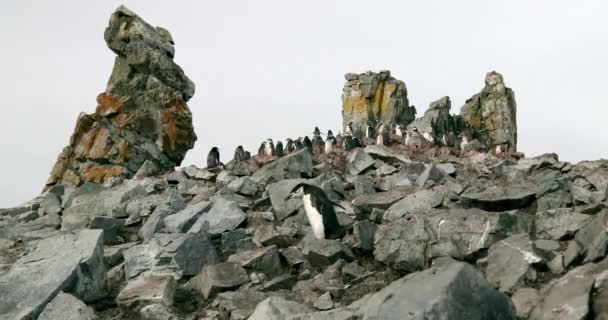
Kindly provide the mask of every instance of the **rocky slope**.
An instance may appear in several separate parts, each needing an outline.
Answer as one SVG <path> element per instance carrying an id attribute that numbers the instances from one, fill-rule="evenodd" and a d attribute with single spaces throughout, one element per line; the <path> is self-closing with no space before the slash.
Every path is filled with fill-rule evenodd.
<path id="1" fill-rule="evenodd" d="M 393 125 L 413 126 L 437 136 L 466 132 L 479 139 L 481 148 L 457 148 L 430 142 L 412 149 L 391 132 L 388 145 L 368 144 L 348 150 L 338 143 L 329 154 L 318 148 L 297 150 L 281 156 L 260 156 L 211 169 L 192 166 L 173 170 L 194 137 L 189 120 L 183 122 L 169 116 L 165 124 L 152 126 L 154 134 L 115 130 L 114 121 L 122 115 L 134 120 L 142 116 L 175 111 L 170 101 L 178 96 L 185 103 L 195 88 L 172 62 L 172 42 L 166 29 L 153 28 L 123 6 L 112 16 L 105 40 L 118 55 L 109 93 L 126 97 L 116 113 L 105 114 L 103 105 L 92 118 L 91 127 L 76 130 L 108 130 L 112 149 L 124 134 L 149 147 L 126 162 L 114 163 L 105 158 L 114 152 L 102 153 L 101 160 L 70 153 L 65 163 L 78 179 L 68 179 L 64 172 L 38 197 L 18 207 L 0 210 L 0 319 L 336 319 L 602 319 L 608 317 L 607 251 L 608 245 L 608 161 L 588 161 L 575 164 L 560 161 L 554 153 L 528 159 L 516 151 L 515 103 L 512 92 L 495 73 L 488 73 L 485 89 L 466 104 L 461 115 L 450 115 L 450 98 L 438 99 L 421 118 L 414 120 L 411 114 L 394 117 L 390 107 L 408 107 L 404 84 L 383 73 L 371 74 L 370 92 L 388 92 L 388 102 L 369 102 L 375 95 L 362 95 L 359 102 L 382 111 L 360 117 Z M 336 207 L 343 234 L 339 239 L 318 240 L 312 236 L 301 198 L 288 196 L 293 187 L 303 181 L 318 186 L 343 209 Z M 124 167 L 129 173 L 87 180 L 83 164 Z M 163 140 L 163 127 L 177 133 L 178 140 Z M 504 153 L 479 151 L 504 144 Z M 347 80 L 366 84 L 361 76 L 347 75 Z M 142 58 L 146 67 L 133 61 Z"/>

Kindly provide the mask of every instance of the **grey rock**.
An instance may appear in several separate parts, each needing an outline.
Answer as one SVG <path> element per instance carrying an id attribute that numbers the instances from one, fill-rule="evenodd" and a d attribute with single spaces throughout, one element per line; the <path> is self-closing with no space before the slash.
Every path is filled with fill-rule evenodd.
<path id="1" fill-rule="evenodd" d="M 331 295 L 328 291 L 317 298 L 314 303 L 314 307 L 319 310 L 328 310 L 333 308 L 334 307 L 334 303 L 332 299 Z"/>
<path id="2" fill-rule="evenodd" d="M 291 227 L 287 227 L 271 225 L 262 225 L 257 227 L 254 234 L 254 238 L 256 242 L 260 243 L 265 246 L 275 245 L 280 248 L 284 248 L 292 245 L 295 241 L 295 237 L 297 233 L 297 229 Z"/>
<path id="3" fill-rule="evenodd" d="M 156 234 L 148 243 L 134 246 L 124 251 L 125 265 L 125 273 L 128 280 L 141 275 L 161 276 L 170 275 L 179 280 L 182 276 L 193 276 L 199 273 L 205 265 L 218 263 L 219 259 L 214 247 L 207 238 L 197 234 Z"/>
<path id="4" fill-rule="evenodd" d="M 192 288 L 201 292 L 206 299 L 210 299 L 220 292 L 234 289 L 249 282 L 249 278 L 244 268 L 239 263 L 225 262 L 217 264 L 205 266 L 201 272 L 190 280 L 186 286 Z"/>
<path id="5" fill-rule="evenodd" d="M 584 263 L 596 261 L 606 256 L 608 245 L 608 231 L 605 226 L 608 225 L 608 210 L 605 210 L 595 216 L 593 220 L 578 231 L 575 236 L 575 240 L 583 247 L 582 253 L 584 257 L 583 260 Z"/>
<path id="6" fill-rule="evenodd" d="M 564 267 L 569 267 L 580 255 L 583 249 L 579 243 L 575 240 L 571 240 L 573 241 L 570 241 L 566 250 L 564 253 Z"/>
<path id="7" fill-rule="evenodd" d="M 355 176 L 353 180 L 353 184 L 355 189 L 355 194 L 357 195 L 361 195 L 372 194 L 376 192 L 374 185 L 370 179 L 368 178 L 370 177 L 365 176 L 357 175 L 359 176 Z"/>
<path id="8" fill-rule="evenodd" d="M 182 210 L 174 214 L 167 216 L 164 220 L 164 231 L 172 233 L 184 233 L 191 229 L 199 217 L 211 207 L 211 203 L 203 201 L 198 203 L 189 205 Z"/>
<path id="9" fill-rule="evenodd" d="M 567 207 L 572 204 L 571 185 L 572 181 L 569 177 L 561 176 L 551 173 L 543 178 L 538 190 L 537 195 L 538 200 L 537 203 L 537 210 L 541 211 L 558 208 Z"/>
<path id="10" fill-rule="evenodd" d="M 379 226 L 375 235 L 374 252 L 375 259 L 388 265 L 394 269 L 409 272 L 427 268 L 429 265 L 429 258 L 428 249 L 432 238 L 432 234 L 429 230 L 423 218 L 418 216 L 411 216 L 404 218 L 394 220 L 389 224 Z"/>
<path id="11" fill-rule="evenodd" d="M 228 256 L 235 253 L 243 251 L 251 250 L 256 248 L 255 244 L 252 237 L 247 233 L 245 229 L 236 229 L 222 233 L 221 238 L 221 244 L 222 252 L 224 256 Z"/>
<path id="12" fill-rule="evenodd" d="M 224 232 L 234 230 L 246 220 L 246 215 L 236 202 L 229 201 L 219 198 L 213 201 L 213 205 L 209 211 L 202 214 L 196 221 L 189 230 L 188 233 L 205 233 L 214 236 L 222 234 Z"/>
<path id="13" fill-rule="evenodd" d="M 564 256 L 561 254 L 556 254 L 551 261 L 547 264 L 549 269 L 554 274 L 561 274 L 565 271 L 564 260 Z"/>
<path id="14" fill-rule="evenodd" d="M 540 239 L 535 241 L 534 240 L 534 245 L 537 249 L 545 251 L 555 251 L 559 250 L 561 246 L 559 242 L 554 240 L 548 240 Z"/>
<path id="15" fill-rule="evenodd" d="M 251 271 L 255 271 L 271 275 L 275 274 L 281 271 L 281 264 L 276 245 L 268 247 L 264 247 L 246 251 L 236 253 L 228 257 L 227 261 L 237 263 L 246 269 Z"/>
<path id="16" fill-rule="evenodd" d="M 310 312 L 313 310 L 305 305 L 276 296 L 271 296 L 258 304 L 248 320 L 282 320 L 287 319 L 294 315 Z"/>
<path id="17" fill-rule="evenodd" d="M 497 287 L 502 291 L 509 292 L 521 286 L 527 277 L 531 276 L 530 273 L 535 273 L 534 269 L 531 265 L 543 262 L 543 258 L 535 252 L 533 244 L 528 234 L 518 234 L 497 242 L 490 247 L 487 259 L 486 277 L 488 281 Z"/>
<path id="18" fill-rule="evenodd" d="M 254 182 L 261 184 L 267 184 L 271 178 L 275 181 L 280 181 L 284 179 L 293 179 L 300 178 L 303 176 L 308 177 L 312 177 L 312 170 L 313 166 L 312 161 L 312 155 L 305 149 L 292 153 L 264 166 L 256 171 L 251 177 Z"/>
<path id="19" fill-rule="evenodd" d="M 364 252 L 369 252 L 373 251 L 374 247 L 374 238 L 377 228 L 375 224 L 366 220 L 361 220 L 355 222 L 353 226 L 352 243 L 349 243 L 352 248 L 359 251 Z"/>
<path id="20" fill-rule="evenodd" d="M 146 305 L 153 304 L 161 304 L 166 306 L 170 306 L 173 304 L 173 300 L 176 287 L 176 282 L 174 278 L 170 276 L 142 276 L 128 281 L 126 286 L 120 292 L 116 298 L 117 304 L 123 306 L 133 309 L 139 309 Z"/>
<path id="21" fill-rule="evenodd" d="M 339 241 L 341 240 L 327 239 L 320 240 L 316 238 L 309 233 L 301 242 L 300 246 L 302 247 L 302 253 L 306 259 L 308 261 L 313 265 L 318 266 L 329 265 L 341 259 L 351 261 L 354 259 L 354 255 L 350 249 L 344 244 Z"/>
<path id="22" fill-rule="evenodd" d="M 540 239 L 548 239 L 559 240 L 565 237 L 574 235 L 579 230 L 593 219 L 593 217 L 588 215 L 582 214 L 568 208 L 563 208 L 559 209 L 553 209 L 537 213 L 536 216 L 536 237 Z"/>
<path id="23" fill-rule="evenodd" d="M 389 207 L 386 211 L 383 218 L 386 221 L 394 221 L 409 214 L 429 211 L 434 208 L 439 207 L 443 202 L 445 196 L 441 193 L 430 190 L 422 190 L 409 195 Z"/>
<path id="24" fill-rule="evenodd" d="M 437 168 L 438 168 L 443 171 L 446 175 L 452 176 L 456 174 L 456 170 L 455 166 L 451 163 L 439 163 L 441 164 L 437 164 Z"/>
<path id="25" fill-rule="evenodd" d="M 136 242 L 132 242 L 128 243 L 111 246 L 104 247 L 104 264 L 109 267 L 113 267 L 121 263 L 124 259 L 123 252 L 128 249 L 136 245 Z"/>
<path id="26" fill-rule="evenodd" d="M 354 261 L 345 265 L 344 266 L 341 271 L 346 280 L 348 276 L 352 279 L 354 279 L 359 278 L 364 275 L 365 271 L 358 263 L 358 262 Z"/>
<path id="27" fill-rule="evenodd" d="M 237 291 L 232 291 L 219 293 L 213 303 L 217 303 L 220 309 L 224 311 L 231 316 L 231 319 L 247 319 L 253 312 L 256 306 L 262 301 L 268 297 L 266 293 L 250 289 L 245 289 Z"/>
<path id="28" fill-rule="evenodd" d="M 432 164 L 426 168 L 424 172 L 423 171 L 417 179 L 416 183 L 419 188 L 425 188 L 425 187 L 443 183 L 445 181 L 446 175 L 444 171 L 443 171 L 433 164 Z"/>
<path id="29" fill-rule="evenodd" d="M 145 160 L 134 176 L 135 179 L 142 179 L 148 177 L 153 176 L 159 173 L 160 169 L 158 167 L 153 161 L 149 160 Z"/>
<path id="30" fill-rule="evenodd" d="M 370 210 L 373 208 L 383 209 L 387 209 L 410 193 L 410 190 L 390 190 L 392 191 L 381 192 L 375 193 L 377 192 L 368 193 L 359 195 L 354 198 L 352 202 L 353 205 L 360 208 L 364 208 Z"/>
<path id="31" fill-rule="evenodd" d="M 84 303 L 73 296 L 62 292 L 59 292 L 55 298 L 48 304 L 46 306 L 40 314 L 38 318 L 40 320 L 54 320 L 58 319 L 67 320 L 94 320 L 98 318 L 91 307 L 89 307 Z"/>
<path id="32" fill-rule="evenodd" d="M 303 206 L 301 197 L 287 198 L 294 187 L 298 184 L 307 180 L 302 179 L 287 179 L 289 180 L 284 180 L 268 185 L 267 190 L 269 194 L 275 216 L 276 216 L 277 220 L 282 221 Z"/>
<path id="33" fill-rule="evenodd" d="M 395 151 L 389 147 L 378 145 L 369 145 L 365 147 L 364 151 L 371 156 L 376 159 L 380 159 L 390 164 L 407 164 L 412 161 L 404 155 Z"/>
<path id="34" fill-rule="evenodd" d="M 103 230 L 104 238 L 104 244 L 114 244 L 118 242 L 120 238 L 118 238 L 124 227 L 125 221 L 120 219 L 111 218 L 111 217 L 96 216 L 92 218 L 89 224 L 89 229 L 99 229 Z"/>
<path id="35" fill-rule="evenodd" d="M 511 299 L 515 308 L 517 317 L 523 319 L 527 319 L 530 313 L 535 306 L 541 301 L 542 297 L 537 289 L 531 288 L 521 288 L 515 291 Z"/>
<path id="36" fill-rule="evenodd" d="M 139 313 L 142 320 L 181 320 L 182 318 L 170 312 L 169 307 L 162 304 L 151 304 L 145 306 L 141 309 Z"/>
<path id="37" fill-rule="evenodd" d="M 258 191 L 258 184 L 248 177 L 240 177 L 230 182 L 227 187 L 236 193 L 246 196 L 254 196 Z"/>
<path id="38" fill-rule="evenodd" d="M 461 195 L 464 203 L 467 206 L 489 211 L 504 211 L 528 207 L 536 198 L 536 192 L 524 188 L 504 187 L 493 186 L 480 192 L 470 193 L 465 193 Z"/>
<path id="39" fill-rule="evenodd" d="M 77 234 L 64 234 L 51 237 L 37 243 L 35 249 L 18 260 L 8 272 L 0 277 L 0 292 L 4 293 L 0 303 L 0 313 L 7 319 L 27 319 L 37 317 L 47 303 L 53 299 L 60 290 L 68 290 L 81 300 L 88 302 L 102 297 L 106 274 L 103 262 L 103 235 L 101 230 L 82 230 Z"/>
<path id="40" fill-rule="evenodd" d="M 300 250 L 295 246 L 291 246 L 283 249 L 280 249 L 280 253 L 282 257 L 284 257 L 287 262 L 290 266 L 293 266 L 298 265 L 304 262 L 304 256 Z"/>
<path id="41" fill-rule="evenodd" d="M 158 205 L 142 226 L 138 234 L 141 239 L 145 242 L 148 242 L 154 235 L 156 233 L 160 231 L 165 227 L 164 220 L 167 217 L 176 213 L 177 212 L 186 208 L 186 203 L 182 197 L 176 192 L 170 192 L 165 200 Z"/>
<path id="42" fill-rule="evenodd" d="M 358 175 L 374 165 L 375 163 L 374 159 L 364 151 L 360 149 L 356 149 L 348 154 L 346 161 L 347 161 L 347 171 L 352 175 Z"/>

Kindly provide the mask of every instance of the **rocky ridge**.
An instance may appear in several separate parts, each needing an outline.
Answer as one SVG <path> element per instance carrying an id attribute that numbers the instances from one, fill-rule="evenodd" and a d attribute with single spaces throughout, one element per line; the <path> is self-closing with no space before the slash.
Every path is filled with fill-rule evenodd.
<path id="1" fill-rule="evenodd" d="M 200 168 L 195 165 L 173 170 L 163 159 L 179 156 L 159 153 L 142 153 L 139 169 L 99 180 L 58 179 L 38 197 L 16 208 L 0 209 L 0 319 L 601 319 L 607 317 L 608 161 L 562 162 L 554 153 L 528 158 L 516 152 L 516 123 L 492 122 L 495 117 L 506 119 L 515 113 L 512 92 L 494 72 L 489 75 L 483 92 L 462 110 L 474 110 L 460 115 L 449 115 L 450 98 L 439 99 L 420 119 L 401 118 L 399 124 L 432 131 L 435 136 L 467 130 L 485 146 L 476 151 L 435 141 L 412 147 L 392 132 L 388 143 L 380 145 L 366 142 L 363 146 L 348 148 L 338 142 L 330 152 L 304 148 L 283 154 L 233 160 L 216 168 Z M 121 60 L 146 55 L 148 69 L 129 64 L 129 80 L 115 88 L 162 79 L 167 87 L 173 78 L 159 75 L 174 68 L 170 35 L 165 29 L 153 28 L 122 6 L 113 15 L 105 38 Z M 302 181 L 321 187 L 330 199 L 344 207 L 335 207 L 344 233 L 337 239 L 320 240 L 313 237 L 300 198 L 287 198 L 292 188 Z M 143 116 L 150 104 L 133 104 L 129 112 Z M 148 86 L 134 96 L 137 101 L 156 91 Z M 112 130 L 108 120 L 97 116 L 98 126 Z M 400 86 L 403 84 L 381 73 L 380 80 Z M 505 143 L 505 153 L 483 151 Z M 70 156 L 66 163 L 94 161 Z M 180 94 L 186 101 L 190 91 L 183 87 Z M 387 105 L 409 106 L 407 100 Z M 69 164 L 79 178 L 84 172 Z M 168 63 L 172 68 L 157 68 L 159 63 Z M 176 129 L 190 126 L 175 121 Z M 495 112 L 483 112 L 490 104 Z M 140 137 L 145 142 L 158 140 Z M 138 52 L 134 57 L 124 52 Z"/>

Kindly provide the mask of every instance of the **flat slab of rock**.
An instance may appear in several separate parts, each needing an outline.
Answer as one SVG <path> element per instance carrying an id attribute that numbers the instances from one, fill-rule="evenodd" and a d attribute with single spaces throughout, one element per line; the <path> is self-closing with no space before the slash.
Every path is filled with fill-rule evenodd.
<path id="1" fill-rule="evenodd" d="M 257 183 L 266 184 L 272 178 L 276 181 L 280 181 L 284 179 L 291 179 L 305 177 L 311 177 L 313 168 L 312 155 L 305 148 L 297 152 L 292 153 L 273 162 L 265 165 L 254 173 L 251 177 L 252 180 Z"/>
<path id="2" fill-rule="evenodd" d="M 219 259 L 214 247 L 208 239 L 198 234 L 157 234 L 147 243 L 131 247 L 123 252 L 125 260 L 125 273 L 127 280 L 142 275 L 154 275 L 159 276 L 166 275 L 170 275 L 178 279 L 184 276 L 193 276 L 199 273 L 205 265 L 218 263 Z"/>
<path id="3" fill-rule="evenodd" d="M 164 228 L 165 232 L 174 233 L 184 233 L 188 231 L 197 220 L 204 212 L 208 211 L 211 204 L 205 201 L 200 202 L 195 204 L 189 205 L 182 210 L 174 214 L 167 216 L 164 220 Z"/>
<path id="4" fill-rule="evenodd" d="M 422 190 L 407 196 L 394 204 L 387 209 L 383 217 L 384 221 L 393 221 L 412 213 L 423 213 L 439 206 L 443 203 L 444 197 L 442 193 L 429 190 Z"/>
<path id="5" fill-rule="evenodd" d="M 375 164 L 375 162 L 373 158 L 361 149 L 357 149 L 349 153 L 346 160 L 347 162 L 347 171 L 352 175 L 357 175 L 361 173 Z"/>
<path id="6" fill-rule="evenodd" d="M 467 206 L 489 211 L 506 211 L 528 207 L 536 199 L 536 191 L 510 187 L 501 187 L 493 186 L 481 192 L 471 193 L 466 193 L 461 195 L 464 203 Z"/>
<path id="7" fill-rule="evenodd" d="M 412 161 L 404 155 L 397 152 L 385 146 L 375 145 L 369 145 L 365 147 L 364 151 L 372 157 L 381 159 L 390 163 L 409 163 Z"/>
<path id="8" fill-rule="evenodd" d="M 559 240 L 565 237 L 572 236 L 580 229 L 590 222 L 593 218 L 593 216 L 579 213 L 570 208 L 560 208 L 543 211 L 536 214 L 536 236 L 540 239 L 548 239 Z"/>
<path id="9" fill-rule="evenodd" d="M 37 317 L 47 303 L 53 299 L 60 290 L 70 290 L 76 297 L 87 302 L 102 297 L 106 274 L 103 259 L 103 232 L 99 230 L 83 230 L 76 234 L 65 234 L 52 237 L 39 242 L 34 250 L 17 261 L 6 275 L 0 276 L 0 291 L 2 295 L 0 302 L 0 314 L 7 319 L 28 319 Z"/>
<path id="10" fill-rule="evenodd" d="M 432 234 L 427 230 L 426 223 L 422 217 L 416 216 L 411 216 L 393 221 L 389 224 L 383 224 L 378 227 L 374 239 L 374 256 L 376 260 L 384 263 L 394 269 L 409 272 L 425 269 L 429 266 L 429 259 L 427 250 L 432 238 Z"/>
<path id="11" fill-rule="evenodd" d="M 209 211 L 202 214 L 196 221 L 188 231 L 188 233 L 206 233 L 212 236 L 219 235 L 227 231 L 234 230 L 246 220 L 246 215 L 236 202 L 232 201 L 228 201 L 222 198 L 218 198 L 213 201 L 213 205 Z"/>
<path id="12" fill-rule="evenodd" d="M 287 179 L 268 185 L 267 189 L 273 209 L 275 215 L 278 221 L 282 221 L 303 206 L 303 203 L 301 197 L 288 198 L 289 195 L 292 189 L 298 184 L 307 181 L 304 179 Z"/>
<path id="13" fill-rule="evenodd" d="M 167 306 L 172 306 L 176 285 L 176 280 L 171 276 L 144 276 L 128 281 L 126 286 L 118 295 L 116 299 L 117 304 L 123 306 L 133 309 L 138 309 L 149 304 L 161 304 Z"/>
<path id="14" fill-rule="evenodd" d="M 352 261 L 354 259 L 354 255 L 348 246 L 347 246 L 338 240 L 328 239 L 319 240 L 310 234 L 303 239 L 301 244 L 302 248 L 302 253 L 307 260 L 313 265 L 329 265 L 341 259 L 348 261 Z"/>
<path id="15" fill-rule="evenodd" d="M 400 190 L 392 190 L 384 192 L 361 194 L 355 197 L 352 202 L 354 206 L 368 209 L 377 208 L 386 210 L 391 206 L 412 192 L 411 188 L 407 190 L 402 189 Z"/>
<path id="16" fill-rule="evenodd" d="M 207 300 L 211 298 L 220 292 L 233 289 L 249 282 L 248 274 L 240 264 L 231 262 L 226 262 L 207 266 L 205 266 L 199 274 L 190 280 L 186 286 L 200 291 Z"/>
<path id="17" fill-rule="evenodd" d="M 272 246 L 268 247 L 263 247 L 234 254 L 229 257 L 227 261 L 237 263 L 246 269 L 267 274 L 274 274 L 280 271 L 280 267 L 281 263 L 277 248 L 276 246 Z"/>
<path id="18" fill-rule="evenodd" d="M 486 277 L 488 281 L 498 287 L 501 291 L 508 292 L 524 284 L 526 277 L 536 277 L 536 273 L 531 265 L 542 262 L 543 258 L 535 252 L 533 244 L 528 234 L 518 234 L 497 242 L 490 247 L 487 259 L 488 263 L 486 270 Z"/>
<path id="19" fill-rule="evenodd" d="M 254 311 L 249 318 L 249 320 L 284 320 L 296 315 L 314 311 L 307 306 L 294 301 L 290 301 L 278 296 L 273 296 L 266 299 L 257 305 Z"/>
<path id="20" fill-rule="evenodd" d="M 46 306 L 38 318 L 38 320 L 55 320 L 59 319 L 64 320 L 95 320 L 97 317 L 92 308 L 73 296 L 62 292 L 59 292 L 55 298 Z"/>

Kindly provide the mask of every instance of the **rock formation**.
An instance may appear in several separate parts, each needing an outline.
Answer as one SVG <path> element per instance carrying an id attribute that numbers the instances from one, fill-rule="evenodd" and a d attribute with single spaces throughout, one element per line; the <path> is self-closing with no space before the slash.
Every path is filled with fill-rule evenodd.
<path id="1" fill-rule="evenodd" d="M 408 127 L 409 130 L 415 127 L 421 132 L 427 132 L 431 133 L 436 137 L 441 138 L 443 134 L 451 133 L 456 135 L 465 129 L 466 126 L 461 117 L 450 114 L 451 105 L 451 101 L 449 97 L 445 96 L 432 102 L 422 117 L 414 120 Z"/>
<path id="2" fill-rule="evenodd" d="M 514 93 L 510 88 L 506 87 L 502 75 L 494 71 L 487 73 L 485 80 L 485 86 L 480 93 L 476 94 L 466 101 L 465 105 L 461 108 L 461 115 L 468 126 L 473 129 L 485 131 L 488 137 L 487 145 L 492 148 L 497 145 L 501 146 L 502 150 L 513 152 L 517 152 L 517 139 L 516 106 Z"/>
<path id="3" fill-rule="evenodd" d="M 342 109 L 343 121 L 343 129 L 351 122 L 353 122 L 354 135 L 361 137 L 365 134 L 366 127 L 369 125 L 375 128 L 379 122 L 389 125 L 399 124 L 405 127 L 414 120 L 416 113 L 415 107 L 409 105 L 406 86 L 404 82 L 391 77 L 390 71 L 381 71 L 377 73 L 369 71 L 361 74 L 349 73 L 345 75 L 346 82 L 343 90 L 342 97 L 343 105 Z"/>
<path id="4" fill-rule="evenodd" d="M 58 184 L 80 185 L 85 182 L 102 183 L 113 177 L 134 175 L 146 160 L 152 161 L 161 172 L 172 169 L 181 163 L 187 150 L 192 148 L 196 139 L 192 123 L 192 115 L 186 103 L 194 94 L 195 86 L 173 60 L 175 53 L 173 39 L 168 31 L 160 27 L 153 27 L 128 9 L 122 6 L 112 14 L 104 36 L 107 45 L 117 56 L 106 90 L 97 97 L 97 109 L 92 115 L 83 113 L 79 116 L 68 146 L 61 152 L 47 182 L 47 186 Z"/>

